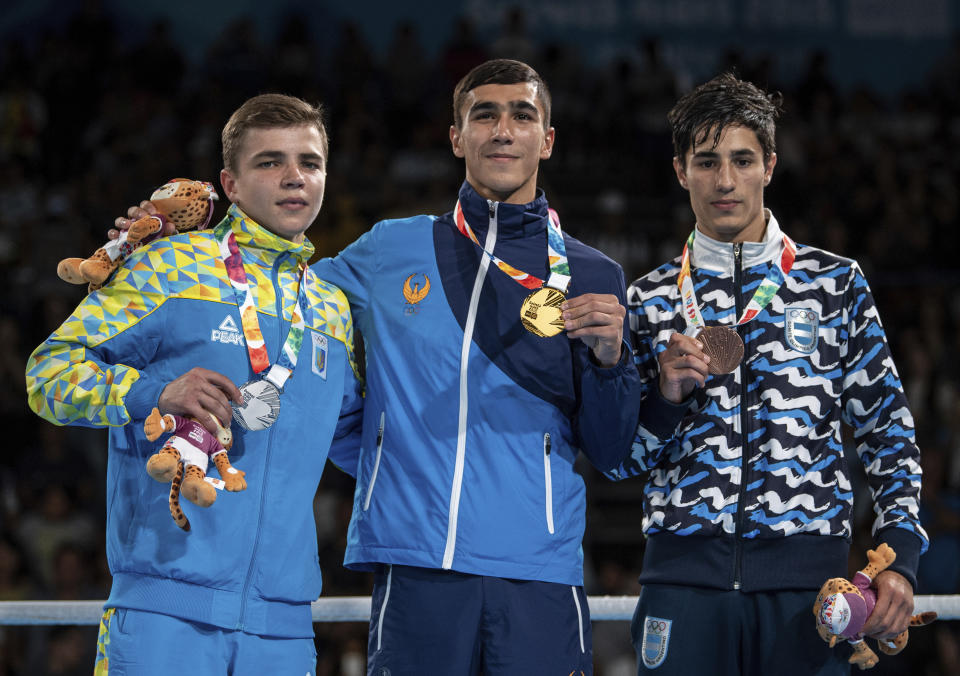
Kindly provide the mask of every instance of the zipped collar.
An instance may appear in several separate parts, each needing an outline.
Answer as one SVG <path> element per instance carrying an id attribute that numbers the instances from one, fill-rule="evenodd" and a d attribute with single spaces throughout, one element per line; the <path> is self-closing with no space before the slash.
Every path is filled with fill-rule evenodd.
<path id="1" fill-rule="evenodd" d="M 734 244 L 715 240 L 705 235 L 698 228 L 693 247 L 691 264 L 696 268 L 713 270 L 729 275 L 734 274 Z M 781 255 L 782 233 L 777 221 L 769 209 L 764 209 L 767 222 L 764 238 L 761 242 L 741 242 L 741 251 L 742 269 L 776 260 Z"/>
<path id="2" fill-rule="evenodd" d="M 511 204 L 503 202 L 496 202 L 497 226 L 497 240 L 520 239 L 545 233 L 548 223 L 548 203 L 543 191 L 538 188 L 536 198 L 531 202 L 524 204 Z M 482 243 L 489 225 L 490 211 L 490 201 L 480 196 L 468 182 L 464 181 L 458 194 L 465 218 Z"/>
<path id="3" fill-rule="evenodd" d="M 261 265 L 271 267 L 279 256 L 288 253 L 295 257 L 299 264 L 305 264 L 314 253 L 314 246 L 307 237 L 299 244 L 283 238 L 271 232 L 251 219 L 235 204 L 230 205 L 224 220 L 229 222 L 236 238 L 237 243 L 243 250 L 245 254 Z"/>

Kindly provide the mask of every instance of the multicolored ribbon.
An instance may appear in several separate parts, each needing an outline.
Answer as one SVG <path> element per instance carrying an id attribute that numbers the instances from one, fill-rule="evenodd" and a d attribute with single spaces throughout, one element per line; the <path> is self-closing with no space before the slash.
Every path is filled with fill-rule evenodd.
<path id="1" fill-rule="evenodd" d="M 241 253 L 231 226 L 232 219 L 228 219 L 217 226 L 214 232 L 230 281 L 235 293 L 241 317 L 242 328 L 254 373 L 259 374 L 270 366 L 265 378 L 282 391 L 284 385 L 296 366 L 303 339 L 305 325 L 302 309 L 302 305 L 305 300 L 305 288 L 306 266 L 302 267 L 299 289 L 288 334 L 276 363 L 271 366 L 264 340 L 260 329 L 256 306 L 247 279 Z"/>
<path id="2" fill-rule="evenodd" d="M 515 268 L 491 253 L 485 250 L 466 220 L 459 199 L 454 209 L 454 220 L 459 231 L 474 242 L 500 269 L 524 287 L 532 290 L 546 286 L 566 293 L 571 277 L 562 231 L 557 213 L 552 209 L 548 209 L 549 219 L 549 226 L 547 230 L 547 252 L 550 269 L 550 276 L 546 281 Z"/>
<path id="3" fill-rule="evenodd" d="M 744 310 L 743 314 L 737 322 L 737 325 L 745 324 L 757 316 L 769 303 L 776 294 L 792 267 L 796 256 L 796 245 L 786 234 L 782 234 L 782 247 L 780 256 L 774 263 Z M 681 269 L 677 282 L 683 302 L 683 313 L 688 327 L 700 329 L 705 325 L 695 294 L 691 273 L 690 255 L 696 235 L 695 228 L 688 238 L 683 250 Z"/>

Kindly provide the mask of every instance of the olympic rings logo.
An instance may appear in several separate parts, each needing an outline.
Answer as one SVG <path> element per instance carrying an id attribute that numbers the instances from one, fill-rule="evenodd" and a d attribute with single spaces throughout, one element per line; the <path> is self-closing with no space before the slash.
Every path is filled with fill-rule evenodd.
<path id="1" fill-rule="evenodd" d="M 667 623 L 663 621 L 655 620 L 647 620 L 647 630 L 656 633 L 661 634 L 666 631 Z"/>

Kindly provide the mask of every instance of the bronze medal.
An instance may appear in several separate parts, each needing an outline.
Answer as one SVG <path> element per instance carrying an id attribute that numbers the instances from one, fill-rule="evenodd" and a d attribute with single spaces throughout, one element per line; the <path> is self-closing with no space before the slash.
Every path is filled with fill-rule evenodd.
<path id="1" fill-rule="evenodd" d="M 542 287 L 526 297 L 522 303 L 520 315 L 523 326 L 530 332 L 541 337 L 553 337 L 564 330 L 564 322 L 560 305 L 566 301 L 565 295 L 559 290 L 548 287 Z"/>
<path id="2" fill-rule="evenodd" d="M 710 373 L 716 375 L 726 374 L 735 370 L 742 360 L 744 353 L 744 345 L 742 339 L 736 331 L 728 327 L 722 326 L 705 326 L 696 337 L 703 345 L 703 352 L 711 357 L 708 367 Z"/>

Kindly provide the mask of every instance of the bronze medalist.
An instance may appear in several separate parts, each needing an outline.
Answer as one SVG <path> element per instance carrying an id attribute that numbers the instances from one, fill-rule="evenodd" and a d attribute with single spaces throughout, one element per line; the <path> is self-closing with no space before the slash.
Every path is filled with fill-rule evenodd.
<path id="1" fill-rule="evenodd" d="M 524 328 L 536 335 L 542 337 L 553 337 L 564 330 L 564 323 L 560 306 L 566 299 L 563 293 L 556 289 L 548 287 L 542 287 L 526 297 L 521 306 L 520 316 Z"/>
<path id="2" fill-rule="evenodd" d="M 711 374 L 719 375 L 729 373 L 736 369 L 744 356 L 744 346 L 741 338 L 735 330 L 722 326 L 707 326 L 702 329 L 696 338 L 704 345 L 703 350 L 711 359 L 708 365 L 708 369 Z"/>

